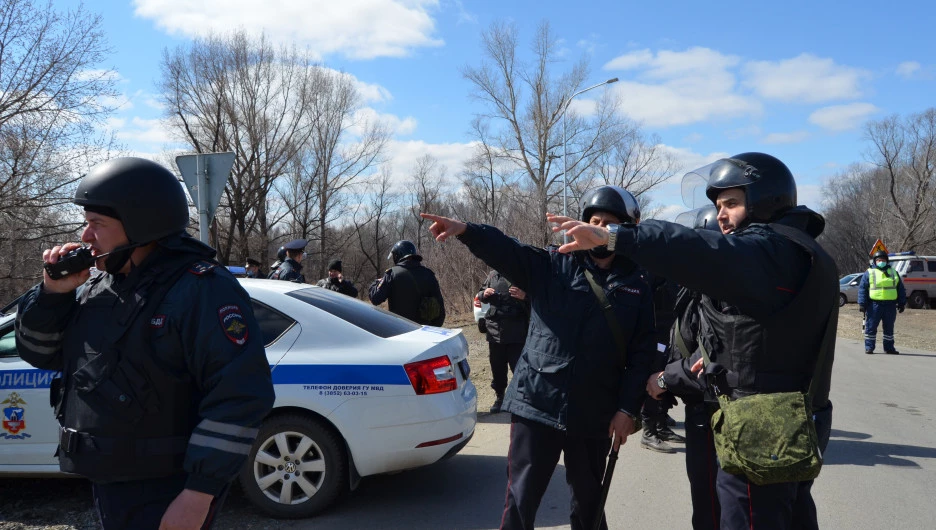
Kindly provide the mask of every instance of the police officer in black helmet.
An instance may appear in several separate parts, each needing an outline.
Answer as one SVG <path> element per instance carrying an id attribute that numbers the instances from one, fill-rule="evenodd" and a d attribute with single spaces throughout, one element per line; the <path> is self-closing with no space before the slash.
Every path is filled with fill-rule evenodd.
<path id="1" fill-rule="evenodd" d="M 635 429 L 655 349 L 652 294 L 638 267 L 629 258 L 617 257 L 605 247 L 568 255 L 515 242 L 494 227 L 463 222 L 429 214 L 420 214 L 433 222 L 429 229 L 439 242 L 455 235 L 474 254 L 526 293 L 531 302 L 530 326 L 521 356 L 504 398 L 502 410 L 512 414 L 506 501 L 501 529 L 533 529 L 536 512 L 560 456 L 564 454 L 566 480 L 572 495 L 570 519 L 572 529 L 591 529 L 599 516 L 601 528 L 607 528 L 603 515 L 598 512 L 602 478 L 609 449 L 621 445 Z M 639 204 L 629 192 L 617 186 L 602 186 L 586 193 L 582 201 L 583 220 L 596 226 L 639 220 Z"/>
<path id="2" fill-rule="evenodd" d="M 259 327 L 252 313 L 249 297 L 230 273 L 213 259 L 216 251 L 185 234 L 189 208 L 182 188 L 171 172 L 156 163 L 137 158 L 119 158 L 95 166 L 79 183 L 74 202 L 84 207 L 87 224 L 80 237 L 90 248 L 97 270 L 84 269 L 54 280 L 49 273 L 20 303 L 16 325 L 16 343 L 22 358 L 38 368 L 62 372 L 52 385 L 51 396 L 61 428 L 58 453 L 61 470 L 90 478 L 97 511 L 104 529 L 193 528 L 210 526 L 231 482 L 243 466 L 259 425 L 275 399 Z M 43 262 L 53 264 L 81 245 L 69 243 L 43 251 Z"/>
<path id="3" fill-rule="evenodd" d="M 391 249 L 388 258 L 394 265 L 385 271 L 383 276 L 373 281 L 368 290 L 369 299 L 374 306 L 387 301 L 390 311 L 423 325 L 442 326 L 446 316 L 444 302 L 439 284 L 433 271 L 422 264 L 422 258 L 413 242 L 406 240 L 400 240 Z"/>
<path id="4" fill-rule="evenodd" d="M 705 197 L 717 207 L 720 233 L 690 229 L 676 224 L 659 221 L 598 227 L 554 215 L 548 218 L 576 240 L 559 250 L 567 252 L 605 245 L 617 254 L 631 258 L 651 271 L 702 293 L 698 315 L 702 323 L 699 339 L 710 355 L 713 364 L 705 368 L 707 374 L 722 366 L 719 390 L 735 398 L 753 394 L 812 390 L 812 407 L 820 448 L 824 450 L 830 431 L 831 403 L 828 399 L 837 313 L 836 267 L 827 253 L 814 240 L 825 228 L 822 216 L 796 203 L 796 185 L 790 170 L 779 160 L 763 153 L 743 153 L 692 172 L 683 179 L 684 196 Z M 726 530 L 745 528 L 818 528 L 817 518 L 810 491 L 812 481 L 757 485 L 745 476 L 730 474 L 719 468 L 715 484 L 721 509 L 720 528 Z M 694 372 L 702 369 L 701 361 L 692 367 Z"/>

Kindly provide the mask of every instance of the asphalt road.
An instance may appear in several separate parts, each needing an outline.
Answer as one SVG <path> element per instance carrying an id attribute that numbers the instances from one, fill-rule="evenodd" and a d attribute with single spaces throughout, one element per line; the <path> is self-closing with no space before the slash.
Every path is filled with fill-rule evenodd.
<path id="1" fill-rule="evenodd" d="M 904 349 L 900 356 L 865 355 L 858 341 L 838 338 L 832 393 L 834 408 L 833 430 L 823 470 L 813 489 L 819 510 L 821 528 L 837 529 L 936 528 L 936 424 L 936 352 Z M 275 528 L 384 529 L 497 529 L 504 501 L 509 424 L 508 414 L 482 414 L 474 439 L 458 456 L 430 467 L 396 475 L 368 479 L 340 506 L 312 520 L 272 523 Z M 690 505 L 683 453 L 661 454 L 641 449 L 635 436 L 622 448 L 606 509 L 611 528 L 690 528 Z M 538 513 L 537 528 L 568 528 L 568 495 L 561 461 Z M 676 408 L 672 415 L 681 422 L 681 408 Z"/>

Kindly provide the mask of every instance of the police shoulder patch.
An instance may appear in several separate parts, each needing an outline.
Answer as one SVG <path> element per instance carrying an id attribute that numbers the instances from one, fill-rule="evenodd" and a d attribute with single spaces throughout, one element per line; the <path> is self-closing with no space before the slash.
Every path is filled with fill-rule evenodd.
<path id="1" fill-rule="evenodd" d="M 222 306 L 218 309 L 218 313 L 221 326 L 225 336 L 235 344 L 240 346 L 246 344 L 248 337 L 248 327 L 244 316 L 239 306 L 231 304 Z"/>
<path id="2" fill-rule="evenodd" d="M 199 276 L 204 275 L 214 270 L 218 264 L 203 260 L 199 260 L 191 265 L 188 271 L 192 274 Z"/>

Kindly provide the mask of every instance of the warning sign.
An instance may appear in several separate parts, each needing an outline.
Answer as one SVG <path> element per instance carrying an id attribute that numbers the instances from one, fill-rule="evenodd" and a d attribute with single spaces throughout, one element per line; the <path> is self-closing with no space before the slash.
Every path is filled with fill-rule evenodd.
<path id="1" fill-rule="evenodd" d="M 869 256 L 873 256 L 876 252 L 883 250 L 886 254 L 888 251 L 886 247 L 880 239 L 878 239 L 875 243 L 869 254 Z"/>

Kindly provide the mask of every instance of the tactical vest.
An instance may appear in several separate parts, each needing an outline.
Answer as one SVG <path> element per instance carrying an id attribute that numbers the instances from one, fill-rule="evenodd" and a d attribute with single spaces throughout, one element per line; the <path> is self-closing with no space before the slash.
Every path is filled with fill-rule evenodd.
<path id="1" fill-rule="evenodd" d="M 811 258 L 811 267 L 803 286 L 789 304 L 770 317 L 759 321 L 746 315 L 723 314 L 708 295 L 703 295 L 700 305 L 700 340 L 715 361 L 728 370 L 727 382 L 733 398 L 759 393 L 806 391 L 814 371 L 816 359 L 837 293 L 830 278 L 834 279 L 837 273 L 834 263 L 815 241 L 803 232 L 783 225 L 770 224 L 770 228 L 780 235 L 792 241 L 808 252 Z M 827 361 L 831 362 L 832 355 L 827 355 Z"/>
<path id="2" fill-rule="evenodd" d="M 897 274 L 889 265 L 884 271 L 875 267 L 869 269 L 869 296 L 871 300 L 878 301 L 892 301 L 898 298 L 897 288 L 899 281 Z"/>
<path id="3" fill-rule="evenodd" d="M 79 307 L 66 330 L 64 341 L 64 366 L 60 393 L 52 392 L 61 400 L 54 405 L 61 426 L 58 456 L 62 471 L 79 474 L 99 483 L 160 477 L 181 473 L 189 438 L 198 420 L 191 376 L 186 372 L 172 373 L 154 357 L 149 343 L 151 331 L 167 316 L 155 314 L 168 291 L 189 268 L 203 263 L 202 271 L 209 270 L 215 263 L 199 261 L 193 254 L 162 256 L 141 272 L 139 279 L 124 288 L 112 283 L 112 276 L 102 274 L 89 281 L 79 299 Z"/>

